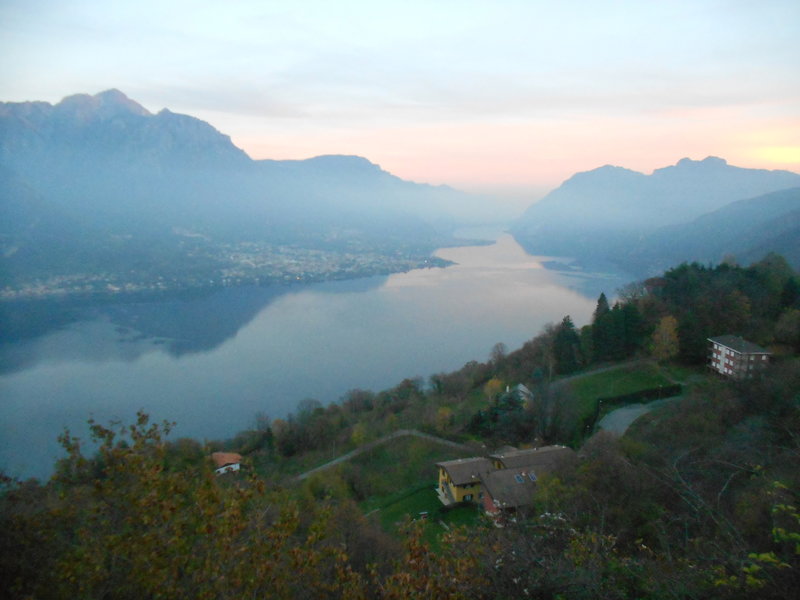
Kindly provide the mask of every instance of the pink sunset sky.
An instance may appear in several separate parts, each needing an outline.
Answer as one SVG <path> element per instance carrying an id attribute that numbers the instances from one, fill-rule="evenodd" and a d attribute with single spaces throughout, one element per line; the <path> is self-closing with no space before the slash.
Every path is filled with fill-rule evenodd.
<path id="1" fill-rule="evenodd" d="M 0 4 L 0 101 L 46 100 L 53 103 L 68 95 L 117 88 L 153 112 L 164 108 L 201 118 L 229 136 L 253 158 L 305 158 L 322 154 L 360 154 L 402 178 L 500 195 L 524 205 L 575 173 L 611 163 L 648 173 L 686 157 L 720 156 L 737 166 L 800 171 L 800 3 L 795 0 L 658 2 L 594 1 L 381 1 L 295 2 L 194 0 L 119 2 L 88 0 L 7 0 Z"/>

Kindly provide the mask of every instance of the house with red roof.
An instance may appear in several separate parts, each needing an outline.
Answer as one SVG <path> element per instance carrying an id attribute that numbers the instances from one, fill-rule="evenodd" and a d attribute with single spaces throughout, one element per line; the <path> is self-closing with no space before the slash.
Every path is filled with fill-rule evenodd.
<path id="1" fill-rule="evenodd" d="M 210 456 L 215 465 L 215 474 L 220 475 L 232 472 L 236 472 L 240 470 L 242 457 L 241 454 L 229 452 L 215 452 Z"/>

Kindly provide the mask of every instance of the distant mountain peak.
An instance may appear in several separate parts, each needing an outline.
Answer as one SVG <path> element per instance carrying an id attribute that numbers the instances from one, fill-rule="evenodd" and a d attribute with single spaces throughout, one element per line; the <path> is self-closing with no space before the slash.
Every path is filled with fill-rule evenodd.
<path id="1" fill-rule="evenodd" d="M 83 93 L 68 96 L 55 105 L 6 103 L 0 107 L 0 158 L 13 168 L 32 169 L 35 163 L 45 161 L 51 168 L 80 170 L 85 162 L 103 163 L 108 168 L 124 165 L 126 169 L 137 168 L 150 168 L 154 165 L 180 165 L 194 169 L 247 165 L 251 162 L 245 152 L 235 146 L 230 139 L 204 121 L 164 109 L 155 115 L 117 89 L 109 89 L 93 95 Z"/>
<path id="2" fill-rule="evenodd" d="M 657 169 L 648 175 L 622 168 L 606 166 L 574 175 L 538 202 L 529 207 L 511 228 L 514 235 L 532 253 L 599 258 L 619 258 L 613 254 L 621 248 L 631 247 L 644 236 L 663 226 L 689 222 L 704 214 L 717 210 L 729 203 L 800 185 L 800 175 L 786 171 L 774 171 L 736 167 L 719 157 L 709 156 L 702 160 L 682 159 L 673 165 Z"/>
<path id="3" fill-rule="evenodd" d="M 131 114 L 139 116 L 151 116 L 150 112 L 142 106 L 129 98 L 123 93 L 116 89 L 110 89 L 94 95 L 78 94 L 65 97 L 55 107 L 58 111 L 85 118 L 93 117 L 108 118 L 125 114 Z"/>
<path id="4" fill-rule="evenodd" d="M 600 182 L 613 183 L 646 177 L 642 173 L 623 167 L 607 164 L 589 171 L 578 172 L 562 183 L 561 188 L 571 188 L 577 186 L 582 186 L 587 184 L 596 185 L 600 184 Z"/>
<path id="5" fill-rule="evenodd" d="M 723 167 L 729 165 L 725 159 L 713 156 L 709 156 L 700 161 L 693 160 L 687 157 L 683 158 L 676 163 L 675 167 L 695 167 L 699 166 L 708 167 Z"/>
<path id="6" fill-rule="evenodd" d="M 133 112 L 138 112 L 142 114 L 151 114 L 147 110 L 138 103 L 131 99 L 118 89 L 114 88 L 95 94 L 93 98 L 97 100 L 102 104 L 113 104 L 126 107 Z"/>
<path id="7" fill-rule="evenodd" d="M 368 170 L 370 171 L 381 170 L 379 166 L 364 157 L 353 155 L 329 154 L 327 155 L 321 155 L 308 159 L 311 163 L 329 168 L 356 170 Z"/>

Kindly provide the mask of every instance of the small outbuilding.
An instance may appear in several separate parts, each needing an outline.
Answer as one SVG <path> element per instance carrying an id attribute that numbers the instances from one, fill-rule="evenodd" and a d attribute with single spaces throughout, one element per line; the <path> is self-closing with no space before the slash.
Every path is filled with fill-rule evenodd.
<path id="1" fill-rule="evenodd" d="M 215 452 L 210 456 L 215 465 L 215 474 L 220 475 L 232 472 L 236 472 L 240 470 L 242 457 L 240 454 L 228 452 Z"/>

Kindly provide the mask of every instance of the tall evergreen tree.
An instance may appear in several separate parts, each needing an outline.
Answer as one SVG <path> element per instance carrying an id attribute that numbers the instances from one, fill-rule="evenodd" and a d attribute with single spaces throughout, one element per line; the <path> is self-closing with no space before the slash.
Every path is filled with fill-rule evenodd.
<path id="1" fill-rule="evenodd" d="M 602 292 L 598 298 L 596 308 L 593 315 L 593 323 L 595 323 L 601 318 L 606 315 L 610 311 L 610 307 L 606 295 Z"/>
<path id="2" fill-rule="evenodd" d="M 800 282 L 797 277 L 791 277 L 785 284 L 781 296 L 781 308 L 795 308 L 800 307 Z"/>
<path id="3" fill-rule="evenodd" d="M 626 357 L 634 355 L 644 344 L 644 321 L 640 312 L 635 303 L 631 302 L 627 302 L 622 307 L 624 327 L 624 352 Z"/>
<path id="4" fill-rule="evenodd" d="M 611 328 L 611 324 L 608 318 L 610 314 L 610 308 L 605 294 L 601 293 L 597 301 L 596 308 L 593 315 L 592 334 L 593 360 L 598 361 L 608 360 L 610 358 Z"/>
<path id="5" fill-rule="evenodd" d="M 622 360 L 626 355 L 626 338 L 625 315 L 620 305 L 617 302 L 611 310 L 602 320 L 607 323 L 607 348 L 606 355 L 608 359 L 615 360 Z"/>
<path id="6" fill-rule="evenodd" d="M 561 374 L 568 374 L 577 370 L 580 365 L 580 338 L 570 317 L 566 315 L 557 328 L 553 343 L 553 352 L 555 356 L 557 372 Z"/>

